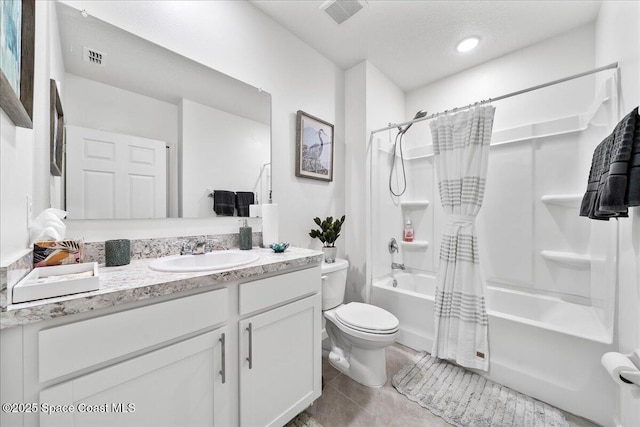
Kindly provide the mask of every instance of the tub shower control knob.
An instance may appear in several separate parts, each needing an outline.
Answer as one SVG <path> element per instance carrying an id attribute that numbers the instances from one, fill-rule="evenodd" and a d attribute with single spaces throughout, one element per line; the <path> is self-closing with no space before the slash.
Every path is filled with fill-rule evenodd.
<path id="1" fill-rule="evenodd" d="M 391 238 L 391 239 L 388 245 L 388 249 L 390 253 L 399 252 L 399 248 L 397 242 L 395 238 Z"/>

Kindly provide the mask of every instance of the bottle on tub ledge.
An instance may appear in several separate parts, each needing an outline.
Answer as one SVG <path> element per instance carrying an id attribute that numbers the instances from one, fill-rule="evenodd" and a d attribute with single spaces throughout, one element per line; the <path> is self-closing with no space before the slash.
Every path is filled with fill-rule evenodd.
<path id="1" fill-rule="evenodd" d="M 405 223 L 403 235 L 403 241 L 408 242 L 413 242 L 414 238 L 414 230 L 410 217 L 407 216 Z"/>

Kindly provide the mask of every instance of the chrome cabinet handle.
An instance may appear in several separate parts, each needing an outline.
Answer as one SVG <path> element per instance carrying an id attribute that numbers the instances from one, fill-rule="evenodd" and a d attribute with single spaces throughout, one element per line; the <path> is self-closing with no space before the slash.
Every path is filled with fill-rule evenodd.
<path id="1" fill-rule="evenodd" d="M 223 385 L 226 381 L 226 363 L 225 359 L 226 355 L 226 344 L 225 333 L 222 333 L 220 338 L 218 339 L 221 343 L 221 369 L 219 372 L 221 376 Z"/>
<path id="2" fill-rule="evenodd" d="M 249 369 L 252 369 L 252 323 L 249 323 L 248 327 L 245 329 L 247 330 L 249 334 L 248 349 L 248 356 L 246 359 L 249 363 Z"/>

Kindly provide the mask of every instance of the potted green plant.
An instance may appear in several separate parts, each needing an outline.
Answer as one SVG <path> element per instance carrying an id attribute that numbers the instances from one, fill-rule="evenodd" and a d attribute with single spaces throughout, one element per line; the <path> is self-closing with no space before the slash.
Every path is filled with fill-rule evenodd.
<path id="1" fill-rule="evenodd" d="M 314 218 L 315 225 L 319 225 L 320 229 L 311 229 L 309 235 L 313 238 L 318 238 L 323 244 L 323 250 L 325 262 L 330 263 L 336 262 L 335 261 L 337 249 L 335 246 L 335 242 L 338 238 L 340 236 L 341 228 L 345 220 L 345 214 L 339 219 L 334 220 L 331 216 L 322 221 L 319 217 Z"/>

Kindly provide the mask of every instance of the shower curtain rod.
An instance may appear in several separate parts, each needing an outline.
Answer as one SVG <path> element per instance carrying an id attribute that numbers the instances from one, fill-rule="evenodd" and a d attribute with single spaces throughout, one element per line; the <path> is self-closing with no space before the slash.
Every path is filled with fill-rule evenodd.
<path id="1" fill-rule="evenodd" d="M 423 117 L 396 124 L 391 123 L 386 127 L 371 131 L 371 135 L 383 131 L 404 126 L 418 122 L 432 119 L 446 114 L 453 113 L 474 107 L 474 106 L 501 100 L 518 95 L 561 83 L 578 78 L 610 69 L 618 68 L 618 62 L 613 62 L 613 63 L 590 70 L 566 77 L 513 92 L 485 100 L 479 101 L 475 103 L 436 113 Z"/>

